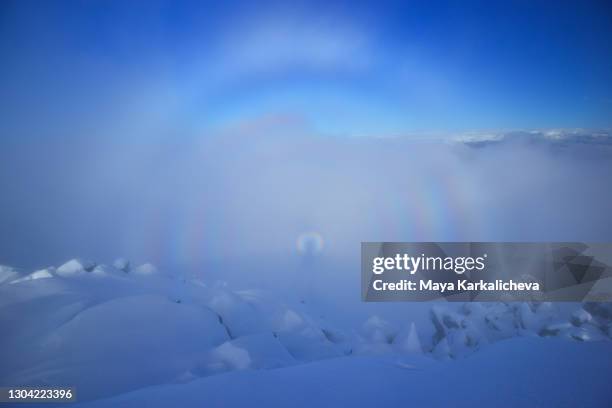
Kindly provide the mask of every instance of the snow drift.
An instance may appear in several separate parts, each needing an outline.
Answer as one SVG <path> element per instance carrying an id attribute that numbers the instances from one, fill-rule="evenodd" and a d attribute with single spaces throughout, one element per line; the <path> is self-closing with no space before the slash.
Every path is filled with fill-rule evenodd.
<path id="1" fill-rule="evenodd" d="M 0 267 L 0 360 L 0 383 L 4 385 L 59 386 L 76 386 L 80 402 L 105 398 L 153 386 L 151 395 L 184 392 L 163 384 L 200 384 L 205 388 L 217 382 L 200 378 L 220 376 L 231 382 L 260 381 L 276 378 L 278 374 L 230 374 L 278 369 L 309 383 L 309 375 L 320 375 L 319 370 L 338 370 L 338 375 L 355 378 L 345 370 L 367 370 L 369 374 L 393 378 L 405 369 L 437 367 L 445 360 L 467 361 L 451 363 L 445 370 L 434 369 L 426 375 L 470 368 L 477 350 L 515 350 L 511 344 L 497 349 L 490 345 L 501 340 L 527 338 L 510 342 L 532 354 L 545 343 L 554 348 L 588 354 L 596 350 L 611 350 L 610 334 L 612 311 L 609 304 L 494 303 L 432 304 L 426 325 L 408 320 L 399 327 L 376 315 L 369 316 L 360 327 L 347 327 L 340 322 L 327 320 L 318 315 L 311 304 L 300 302 L 291 304 L 260 290 L 233 290 L 224 284 L 182 279 L 159 270 L 150 264 L 131 268 L 127 260 L 118 260 L 111 266 L 74 259 L 62 265 L 27 273 L 8 267 Z M 147 390 L 124 399 L 151 406 Z M 312 361 L 330 361 L 303 369 L 293 368 Z M 593 355 L 594 361 L 580 364 L 594 364 L 606 355 Z M 495 359 L 501 359 L 492 351 L 486 351 Z M 589 343 L 581 347 L 564 344 Z M 123 403 L 113 399 L 111 405 Z M 184 386 L 193 391 L 194 385 Z M 547 338 L 556 338 L 548 344 Z"/>

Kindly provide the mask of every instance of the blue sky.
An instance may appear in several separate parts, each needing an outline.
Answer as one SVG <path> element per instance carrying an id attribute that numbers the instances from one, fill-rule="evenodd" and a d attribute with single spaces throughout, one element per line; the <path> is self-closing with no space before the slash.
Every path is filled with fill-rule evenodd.
<path id="1" fill-rule="evenodd" d="M 355 254 L 361 241 L 433 241 L 610 240 L 610 131 L 571 131 L 566 128 L 612 128 L 612 51 L 610 13 L 602 3 L 447 3 L 248 3 L 76 1 L 71 2 L 21 1 L 0 3 L 0 190 L 2 194 L 0 225 L 12 233 L 0 238 L 0 263 L 43 266 L 75 257 L 110 259 L 119 256 L 166 265 L 185 265 L 195 269 L 212 259 L 234 257 L 238 247 L 243 253 L 295 255 L 295 239 L 312 230 L 322 235 L 326 254 Z M 496 140 L 511 133 L 526 143 L 500 143 L 481 150 L 437 139 L 446 135 L 455 140 Z M 430 139 L 432 143 L 415 143 L 411 138 Z"/>
<path id="2" fill-rule="evenodd" d="M 325 135 L 374 136 L 498 129 L 553 128 L 609 128 L 612 124 L 612 10 L 602 2 L 391 2 L 255 2 L 136 2 L 102 1 L 36 2 L 3 2 L 0 19 L 2 63 L 0 81 L 3 89 L 2 128 L 5 135 L 101 135 L 153 137 L 163 133 L 198 135 L 262 118 L 293 117 L 310 129 Z"/>

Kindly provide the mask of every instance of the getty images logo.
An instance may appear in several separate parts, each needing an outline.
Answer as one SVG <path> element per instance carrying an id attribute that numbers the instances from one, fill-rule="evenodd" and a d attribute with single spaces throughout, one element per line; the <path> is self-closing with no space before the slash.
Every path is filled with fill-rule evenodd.
<path id="1" fill-rule="evenodd" d="M 377 275 L 383 274 L 385 271 L 396 270 L 403 270 L 413 275 L 419 271 L 440 270 L 449 271 L 451 270 L 458 274 L 462 274 L 474 270 L 482 271 L 485 267 L 485 259 L 488 257 L 486 253 L 479 257 L 437 257 L 425 256 L 425 253 L 420 256 L 411 256 L 405 253 L 403 254 L 397 254 L 393 257 L 373 257 L 372 272 Z"/>

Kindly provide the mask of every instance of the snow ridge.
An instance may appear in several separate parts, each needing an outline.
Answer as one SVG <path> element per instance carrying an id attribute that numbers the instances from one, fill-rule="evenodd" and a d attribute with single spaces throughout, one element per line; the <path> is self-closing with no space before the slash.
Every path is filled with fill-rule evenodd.
<path id="1" fill-rule="evenodd" d="M 399 328 L 376 315 L 370 316 L 358 330 L 347 331 L 309 311 L 308 305 L 299 302 L 287 303 L 258 290 L 233 291 L 224 284 L 182 280 L 164 273 L 151 264 L 132 267 L 129 261 L 120 259 L 109 265 L 74 259 L 56 268 L 50 267 L 27 274 L 7 266 L 0 266 L 0 322 L 3 335 L 0 339 L 0 383 L 8 385 L 46 385 L 69 384 L 78 387 L 80 400 L 102 398 L 157 384 L 190 382 L 200 378 L 234 371 L 275 369 L 320 360 L 349 356 L 383 356 L 398 358 L 398 367 L 407 368 L 401 356 L 419 356 L 442 360 L 460 359 L 499 341 L 515 337 L 553 337 L 575 342 L 610 341 L 612 325 L 612 305 L 605 303 L 574 304 L 564 309 L 550 303 L 467 303 L 459 306 L 436 303 L 430 310 L 428 324 L 407 321 Z"/>

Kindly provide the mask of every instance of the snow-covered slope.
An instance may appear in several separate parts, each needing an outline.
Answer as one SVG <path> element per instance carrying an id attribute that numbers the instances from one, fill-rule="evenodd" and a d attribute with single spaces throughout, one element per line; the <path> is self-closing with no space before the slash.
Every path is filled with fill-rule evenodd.
<path id="1" fill-rule="evenodd" d="M 504 381 L 525 391 L 505 400 L 520 403 L 524 392 L 536 393 L 537 387 L 547 387 L 563 364 L 577 384 L 585 380 L 577 372 L 593 380 L 586 385 L 598 399 L 601 394 L 597 375 L 610 375 L 602 367 L 612 353 L 610 335 L 612 312 L 608 303 L 558 305 L 547 303 L 432 304 L 428 324 L 406 321 L 398 327 L 377 315 L 368 316 L 361 327 L 345 328 L 312 312 L 310 304 L 284 302 L 278 297 L 254 289 L 234 290 L 221 283 L 187 281 L 160 271 L 150 263 L 132 268 L 127 260 L 118 260 L 111 266 L 73 259 L 62 265 L 28 273 L 0 266 L 0 385 L 76 386 L 80 403 L 100 399 L 102 405 L 155 406 L 171 396 L 187 402 L 212 402 L 218 406 L 240 406 L 257 400 L 273 406 L 275 391 L 282 387 L 278 401 L 288 402 L 294 393 L 299 400 L 291 405 L 342 405 L 381 401 L 400 406 L 411 398 L 428 402 L 426 391 L 436 395 L 430 400 L 442 404 L 451 402 L 435 392 L 435 387 L 445 387 L 454 380 L 457 393 L 483 392 L 478 382 Z M 516 377 L 524 377 L 529 386 L 520 385 Z M 506 368 L 513 378 L 506 378 Z M 557 397 L 547 395 L 542 401 Z"/>
<path id="2" fill-rule="evenodd" d="M 612 376 L 612 342 L 584 343 L 536 338 L 518 338 L 510 341 L 498 343 L 466 359 L 446 363 L 419 357 L 357 357 L 333 359 L 275 370 L 234 372 L 201 379 L 187 384 L 152 387 L 117 397 L 79 406 L 90 408 L 177 407 L 208 407 L 212 408 L 257 407 L 429 407 L 556 407 L 607 407 L 612 397 L 608 381 Z"/>
<path id="3" fill-rule="evenodd" d="M 29 274 L 19 274 L 8 268 L 3 269 L 8 277 L 0 286 L 0 373 L 0 385 L 72 385 L 78 388 L 80 401 L 108 396 L 154 384 L 191 381 L 195 378 L 236 370 L 273 368 L 344 355 L 347 349 L 340 336 L 333 337 L 321 328 L 326 326 L 301 311 L 278 302 L 257 291 L 234 292 L 221 285 L 208 286 L 200 282 L 188 282 L 157 272 L 154 267 L 138 268 L 130 272 L 114 267 L 90 264 L 86 270 L 83 261 L 73 260 L 57 268 L 49 268 Z M 136 272 L 145 268 L 147 273 Z"/>

